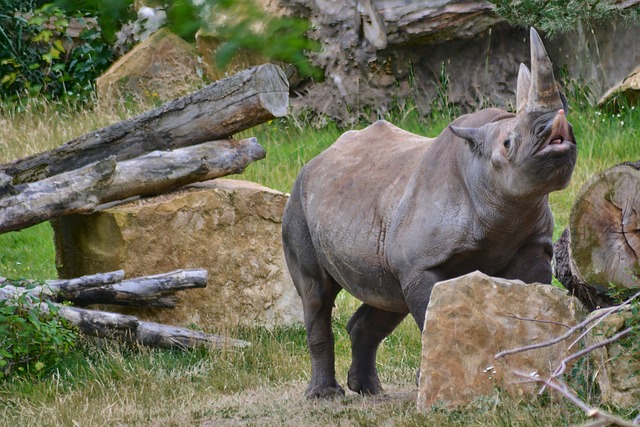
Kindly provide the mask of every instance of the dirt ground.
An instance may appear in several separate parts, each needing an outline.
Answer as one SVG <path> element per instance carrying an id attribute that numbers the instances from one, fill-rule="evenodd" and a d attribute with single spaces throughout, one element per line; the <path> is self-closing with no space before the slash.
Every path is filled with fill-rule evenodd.
<path id="1" fill-rule="evenodd" d="M 209 427 L 228 426 L 317 426 L 396 425 L 410 423 L 416 417 L 422 417 L 416 410 L 417 387 L 406 384 L 386 384 L 384 395 L 364 397 L 348 391 L 345 397 L 327 400 L 308 400 L 303 396 L 306 384 L 295 382 L 271 388 L 261 388 L 246 392 L 223 396 L 213 404 L 201 425 Z"/>

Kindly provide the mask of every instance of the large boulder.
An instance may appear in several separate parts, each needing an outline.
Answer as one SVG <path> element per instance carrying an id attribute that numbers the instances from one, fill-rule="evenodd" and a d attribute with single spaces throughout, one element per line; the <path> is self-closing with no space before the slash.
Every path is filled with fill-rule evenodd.
<path id="1" fill-rule="evenodd" d="M 640 401 L 640 350 L 638 344 L 632 345 L 628 342 L 616 341 L 593 351 L 590 356 L 595 366 L 597 374 L 596 379 L 601 391 L 601 399 L 603 403 L 616 405 L 623 408 L 635 409 Z M 631 308 L 628 307 L 620 312 L 607 316 L 591 330 L 587 336 L 588 345 L 598 344 L 626 328 L 626 322 L 633 316 Z M 595 310 L 590 316 L 597 316 L 602 314 L 602 310 Z"/>
<path id="2" fill-rule="evenodd" d="M 472 402 L 475 398 L 494 394 L 496 386 L 516 395 L 535 392 L 536 387 L 533 383 L 524 384 L 515 372 L 530 374 L 534 372 L 541 376 L 548 376 L 557 363 L 568 354 L 565 341 L 556 345 L 514 354 L 495 360 L 494 356 L 501 351 L 543 342 L 566 333 L 565 325 L 573 325 L 579 322 L 583 312 L 579 302 L 561 289 L 549 285 L 531 284 L 490 277 L 477 271 L 458 278 L 438 283 L 434 287 L 426 314 L 423 335 L 423 345 L 418 397 L 418 407 L 422 410 L 428 410 L 435 405 L 454 407 Z"/>
<path id="3" fill-rule="evenodd" d="M 82 275 L 121 269 L 125 270 L 127 277 L 150 275 L 182 268 L 206 268 L 209 273 L 208 287 L 178 293 L 179 303 L 175 309 L 127 309 L 108 307 L 114 310 L 137 315 L 146 320 L 182 326 L 194 323 L 202 327 L 216 329 L 241 325 L 270 327 L 298 323 L 302 317 L 301 303 L 287 271 L 282 251 L 281 236 L 281 219 L 287 195 L 250 182 L 224 179 L 219 179 L 199 184 L 194 184 L 172 193 L 137 200 L 105 209 L 94 214 L 66 216 L 54 222 L 58 270 L 60 278 L 78 277 Z"/>
<path id="4" fill-rule="evenodd" d="M 160 104 L 187 94 L 203 85 L 203 73 L 195 48 L 178 36 L 167 29 L 163 28 L 153 34 L 115 62 L 96 82 L 98 98 L 101 104 L 109 106 L 116 105 L 126 100 L 141 103 Z"/>
<path id="5" fill-rule="evenodd" d="M 618 83 L 612 87 L 599 99 L 598 104 L 600 106 L 613 106 L 614 108 L 622 106 L 626 104 L 633 105 L 637 105 L 640 101 L 640 63 L 630 74 L 626 76 Z"/>

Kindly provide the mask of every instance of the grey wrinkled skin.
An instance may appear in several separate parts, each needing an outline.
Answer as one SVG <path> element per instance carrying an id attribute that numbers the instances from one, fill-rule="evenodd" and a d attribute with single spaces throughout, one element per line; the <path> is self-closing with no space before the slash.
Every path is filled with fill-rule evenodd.
<path id="1" fill-rule="evenodd" d="M 532 72 L 521 64 L 517 93 L 517 113 L 513 114 L 497 109 L 487 109 L 458 118 L 434 140 L 404 131 L 385 121 L 379 121 L 363 130 L 346 132 L 332 146 L 304 166 L 294 185 L 283 217 L 283 246 L 289 270 L 302 301 L 313 375 L 306 393 L 308 397 L 328 397 L 345 394 L 335 377 L 333 336 L 331 329 L 331 313 L 336 295 L 342 288 L 364 303 L 346 325 L 352 344 L 352 363 L 348 373 L 348 388 L 363 395 L 383 392 L 376 369 L 376 352 L 380 343 L 410 313 L 422 330 L 429 297 L 435 283 L 478 270 L 489 275 L 532 282 L 551 283 L 553 218 L 548 203 L 548 193 L 564 188 L 569 182 L 577 157 L 575 138 L 566 117 L 567 106 L 556 85 L 549 59 L 537 33 L 531 29 Z"/>

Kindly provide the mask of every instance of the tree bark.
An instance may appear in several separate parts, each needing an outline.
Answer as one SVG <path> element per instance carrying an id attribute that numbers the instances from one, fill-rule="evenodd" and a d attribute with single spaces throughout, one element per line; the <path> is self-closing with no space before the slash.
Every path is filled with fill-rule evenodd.
<path id="1" fill-rule="evenodd" d="M 136 117 L 81 136 L 53 150 L 0 166 L 0 185 L 5 181 L 5 187 L 0 188 L 0 194 L 7 192 L 5 175 L 10 177 L 13 186 L 33 182 L 104 160 L 115 155 L 118 162 L 136 157 L 155 150 L 168 150 L 202 143 L 208 141 L 227 138 L 236 133 L 272 119 L 286 115 L 288 107 L 288 83 L 284 72 L 275 65 L 265 64 L 241 72 L 212 84 L 196 92 L 170 102 Z"/>
<path id="2" fill-rule="evenodd" d="M 24 228 L 57 216 L 81 213 L 89 213 L 99 209 L 99 205 L 113 201 L 126 199 L 133 196 L 161 194 L 189 183 L 208 180 L 234 173 L 241 173 L 250 162 L 264 158 L 265 152 L 254 137 L 238 141 L 231 139 L 207 142 L 202 144 L 168 151 L 155 151 L 143 156 L 119 162 L 113 156 L 77 170 L 73 170 L 34 182 L 12 186 L 8 194 L 0 199 L 0 233 Z"/>
<path id="3" fill-rule="evenodd" d="M 589 309 L 613 305 L 615 301 L 606 294 L 612 290 L 618 291 L 624 294 L 631 289 L 640 287 L 638 277 L 640 273 L 640 185 L 640 162 L 617 165 L 591 177 L 582 187 L 573 205 L 568 228 L 554 245 L 554 260 L 557 279 Z"/>
<path id="4" fill-rule="evenodd" d="M 554 275 L 563 286 L 584 305 L 587 310 L 592 311 L 597 309 L 616 305 L 612 298 L 607 295 L 606 290 L 599 287 L 595 287 L 581 280 L 572 270 L 572 261 L 570 255 L 570 244 L 571 238 L 569 228 L 564 230 L 561 236 L 554 244 L 554 253 L 553 257 Z"/>

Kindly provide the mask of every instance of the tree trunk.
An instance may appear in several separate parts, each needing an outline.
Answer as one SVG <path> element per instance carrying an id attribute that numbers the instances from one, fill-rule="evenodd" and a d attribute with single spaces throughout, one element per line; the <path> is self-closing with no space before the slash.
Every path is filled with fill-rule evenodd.
<path id="1" fill-rule="evenodd" d="M 115 155 L 118 162 L 130 159 L 155 150 L 168 150 L 229 137 L 236 133 L 272 119 L 286 115 L 288 108 L 288 83 L 283 71 L 275 65 L 267 64 L 251 68 L 214 83 L 196 92 L 170 102 L 136 117 L 89 133 L 50 151 L 0 166 L 0 185 L 10 177 L 13 186 L 38 181 L 74 169 L 92 164 Z M 7 188 L 0 188 L 0 195 L 7 192 Z"/>
<path id="2" fill-rule="evenodd" d="M 640 196 L 640 162 L 620 164 L 595 175 L 584 184 L 575 200 L 571 213 L 569 227 L 555 245 L 556 273 L 558 280 L 590 308 L 610 305 L 614 302 L 604 294 L 611 290 L 624 292 L 640 286 L 638 278 L 640 274 Z"/>
<path id="3" fill-rule="evenodd" d="M 265 152 L 254 137 L 238 141 L 230 139 L 210 142 L 169 151 L 155 151 L 143 156 L 119 162 L 113 156 L 77 170 L 73 170 L 34 182 L 11 187 L 10 191 L 4 197 L 0 196 L 0 233 L 20 229 L 62 215 L 94 212 L 102 204 L 135 196 L 161 194 L 189 183 L 208 180 L 234 173 L 241 173 L 250 162 L 264 158 Z"/>

